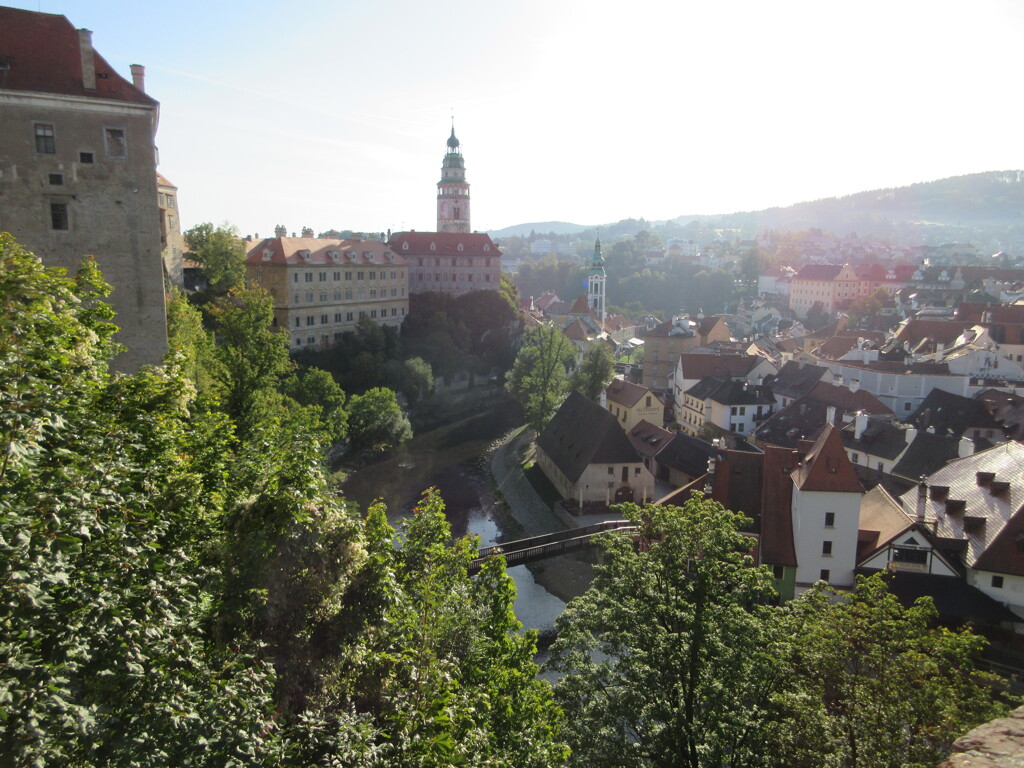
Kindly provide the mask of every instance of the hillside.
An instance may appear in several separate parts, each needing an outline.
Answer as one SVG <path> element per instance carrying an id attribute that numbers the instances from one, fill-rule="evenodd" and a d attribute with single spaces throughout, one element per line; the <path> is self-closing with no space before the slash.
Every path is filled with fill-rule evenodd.
<path id="1" fill-rule="evenodd" d="M 762 210 L 712 215 L 683 215 L 669 221 L 655 222 L 631 219 L 601 226 L 602 237 L 630 234 L 646 229 L 663 237 L 693 237 L 701 241 L 713 230 L 728 238 L 751 238 L 767 229 L 789 231 L 816 228 L 842 235 L 850 234 L 883 237 L 897 244 L 938 244 L 956 241 L 970 242 L 983 250 L 1024 254 L 1024 171 L 1013 170 L 973 174 L 914 184 L 906 187 L 872 190 L 836 198 L 829 198 Z M 513 226 L 490 234 L 498 236 L 535 233 L 578 234 L 585 231 L 585 227 L 561 222 L 547 222 Z"/>

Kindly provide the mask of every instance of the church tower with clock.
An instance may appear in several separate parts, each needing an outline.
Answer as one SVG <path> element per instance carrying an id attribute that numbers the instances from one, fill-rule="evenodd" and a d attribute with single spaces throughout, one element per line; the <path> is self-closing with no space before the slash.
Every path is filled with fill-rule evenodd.
<path id="1" fill-rule="evenodd" d="M 455 135 L 453 125 L 451 134 L 447 141 L 447 149 L 442 166 L 442 177 L 438 183 L 437 208 L 437 232 L 470 233 L 470 201 L 469 184 L 465 178 L 465 166 L 459 142 Z"/>

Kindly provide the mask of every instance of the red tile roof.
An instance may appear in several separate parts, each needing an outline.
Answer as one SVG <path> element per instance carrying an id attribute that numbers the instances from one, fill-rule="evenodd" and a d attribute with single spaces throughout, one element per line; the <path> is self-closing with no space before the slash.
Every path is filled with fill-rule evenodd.
<path id="1" fill-rule="evenodd" d="M 967 329 L 971 327 L 974 323 L 948 320 L 912 319 L 898 329 L 895 337 L 900 341 L 913 347 L 926 338 L 945 345 L 951 344 Z"/>
<path id="2" fill-rule="evenodd" d="M 758 355 L 720 355 L 700 353 L 683 353 L 679 357 L 684 379 L 702 379 L 709 376 L 721 378 L 739 378 L 744 377 L 765 359 Z"/>
<path id="3" fill-rule="evenodd" d="M 650 389 L 644 386 L 635 384 L 621 379 L 614 379 L 605 390 L 608 400 L 628 408 L 634 406 L 640 399 L 646 395 L 652 395 Z M 661 399 L 657 398 L 660 404 Z"/>
<path id="4" fill-rule="evenodd" d="M 79 32 L 65 16 L 0 7 L 0 60 L 9 67 L 0 71 L 0 90 L 28 91 L 135 103 L 155 107 L 158 102 L 137 89 L 132 83 L 119 75 L 99 53 L 93 52 L 96 81 L 96 89 L 86 89 L 83 78 Z"/>
<path id="5" fill-rule="evenodd" d="M 792 493 L 793 485 L 790 475 L 799 463 L 799 454 L 794 450 L 766 445 L 763 456 L 760 542 L 761 563 L 796 567 L 797 563 L 793 538 L 792 521 Z"/>
<path id="6" fill-rule="evenodd" d="M 389 244 L 396 253 L 410 255 L 500 256 L 501 253 L 488 234 L 484 233 L 399 232 L 392 235 Z"/>
<path id="7" fill-rule="evenodd" d="M 808 264 L 803 267 L 793 279 L 798 280 L 833 281 L 843 268 L 843 265 L 823 264 Z"/>
<path id="8" fill-rule="evenodd" d="M 803 462 L 792 474 L 793 481 L 801 491 L 823 491 L 830 492 L 863 493 L 863 488 L 843 447 L 839 432 L 832 424 L 826 424 L 824 430 L 806 456 Z"/>
<path id="9" fill-rule="evenodd" d="M 293 238 L 265 238 L 250 244 L 246 260 L 247 264 L 301 265 L 305 264 L 323 266 L 407 266 L 406 260 L 379 241 L 364 241 L 347 239 Z M 309 255 L 308 259 L 302 254 L 307 251 Z"/>
<path id="10" fill-rule="evenodd" d="M 839 386 L 820 380 L 805 397 L 829 405 L 833 405 L 848 411 L 855 411 L 862 410 L 869 414 L 893 414 L 892 410 L 871 393 L 863 389 L 852 391 L 847 387 Z"/>
<path id="11" fill-rule="evenodd" d="M 570 314 L 575 314 L 590 315 L 590 308 L 585 294 L 581 294 L 575 301 L 569 311 Z"/>

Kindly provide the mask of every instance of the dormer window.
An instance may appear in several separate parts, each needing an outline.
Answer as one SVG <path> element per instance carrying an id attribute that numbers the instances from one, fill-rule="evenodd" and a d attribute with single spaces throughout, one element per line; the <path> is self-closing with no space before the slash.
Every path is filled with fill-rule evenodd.
<path id="1" fill-rule="evenodd" d="M 300 251 L 300 254 L 304 260 L 308 262 L 311 258 L 311 251 L 307 249 Z"/>
<path id="2" fill-rule="evenodd" d="M 485 252 L 489 252 L 489 245 L 484 244 L 483 249 Z"/>
<path id="3" fill-rule="evenodd" d="M 331 251 L 329 255 L 332 261 L 336 263 L 338 262 L 340 258 L 340 254 L 336 251 Z"/>
<path id="4" fill-rule="evenodd" d="M 457 247 L 457 250 L 461 252 L 464 250 L 464 247 L 462 243 L 459 243 Z"/>
<path id="5" fill-rule="evenodd" d="M 402 249 L 406 251 L 409 249 L 409 245 L 407 241 L 403 241 L 402 248 Z"/>
<path id="6" fill-rule="evenodd" d="M 264 249 L 262 256 L 263 261 L 270 261 L 273 256 L 273 250 L 269 249 Z"/>
<path id="7" fill-rule="evenodd" d="M 363 257 L 368 260 L 372 262 L 374 257 L 374 253 L 371 251 L 363 251 Z"/>
<path id="8" fill-rule="evenodd" d="M 430 246 L 430 250 L 432 251 L 436 251 L 436 243 L 432 242 L 431 242 Z"/>

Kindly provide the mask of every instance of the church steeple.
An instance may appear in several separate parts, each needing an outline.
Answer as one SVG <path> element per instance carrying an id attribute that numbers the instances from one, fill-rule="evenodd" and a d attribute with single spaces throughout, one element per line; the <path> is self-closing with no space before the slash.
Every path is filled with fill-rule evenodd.
<path id="1" fill-rule="evenodd" d="M 601 247 L 599 237 L 595 242 L 594 255 L 588 272 L 588 295 L 590 308 L 599 318 L 603 327 L 606 317 L 606 301 L 605 290 L 606 282 L 605 261 L 601 253 Z"/>
<path id="2" fill-rule="evenodd" d="M 472 231 L 470 225 L 470 201 L 469 184 L 465 179 L 465 167 L 459 141 L 456 136 L 453 123 L 451 134 L 447 141 L 447 150 L 442 165 L 442 177 L 438 183 L 437 208 L 437 231 L 468 233 Z"/>

